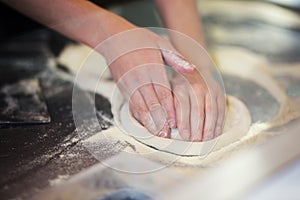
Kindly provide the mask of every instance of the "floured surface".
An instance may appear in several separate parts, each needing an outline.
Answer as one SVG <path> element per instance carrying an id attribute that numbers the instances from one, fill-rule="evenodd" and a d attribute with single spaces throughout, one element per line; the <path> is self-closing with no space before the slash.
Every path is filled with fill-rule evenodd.
<path id="1" fill-rule="evenodd" d="M 171 156 L 168 150 L 149 154 L 154 148 L 158 149 L 171 148 L 170 141 L 165 141 L 161 138 L 149 139 L 146 141 L 139 142 L 124 132 L 124 126 L 123 128 L 116 122 L 117 127 L 91 137 L 89 141 L 94 140 L 98 142 L 87 142 L 86 146 L 93 155 L 101 161 L 103 157 L 102 154 L 106 154 L 97 151 L 97 143 L 115 144 L 109 148 L 101 149 L 102 152 L 112 152 L 112 154 L 117 154 L 121 151 L 128 151 L 137 153 L 154 160 L 168 163 L 175 160 L 177 163 L 185 165 L 193 165 L 202 166 L 218 160 L 247 144 L 248 145 L 266 136 L 263 132 L 273 127 L 282 125 L 299 116 L 300 111 L 291 100 L 284 89 L 280 86 L 278 81 L 272 75 L 277 75 L 276 70 L 283 70 L 279 67 L 274 68 L 272 63 L 271 63 L 263 57 L 256 54 L 248 50 L 237 47 L 221 47 L 215 49 L 211 52 L 224 76 L 226 91 L 230 94 L 242 99 L 248 109 L 253 120 L 248 132 L 244 130 L 238 133 L 242 136 L 239 141 L 233 142 L 225 148 L 216 151 L 206 156 L 200 160 L 187 157 L 178 159 L 177 154 Z M 117 101 L 122 102 L 123 97 L 119 95 L 115 95 L 111 98 L 111 92 L 115 93 L 116 86 L 113 81 L 105 76 L 101 79 L 97 89 L 88 85 L 92 86 L 100 80 L 89 75 L 93 68 L 87 69 L 81 72 L 87 81 L 82 81 L 84 89 L 94 91 L 110 98 L 113 107 L 115 107 Z M 293 74 L 295 70 L 285 67 L 285 74 Z M 91 60 L 87 59 L 88 66 L 95 66 L 93 55 Z M 186 151 L 183 155 L 195 155 L 195 151 L 193 152 Z M 97 65 L 105 66 L 105 62 L 97 60 Z M 114 117 L 116 121 L 120 120 L 117 112 L 115 112 Z M 198 147 L 196 155 L 202 155 Z M 129 116 L 128 109 L 123 108 L 128 111 L 123 113 Z M 139 131 L 131 131 L 135 134 L 140 133 Z M 178 148 L 181 153 L 185 148 Z M 158 139 L 160 144 L 154 146 Z M 119 149 L 116 153 L 113 149 Z M 296 102 L 298 98 L 294 98 L 295 103 Z M 184 147 L 188 146 L 185 143 Z M 181 145 L 176 145 L 177 148 Z"/>
<path id="2" fill-rule="evenodd" d="M 82 142 L 92 155 L 102 163 L 92 169 L 88 169 L 78 176 L 74 177 L 76 181 L 67 183 L 53 190 L 50 196 L 61 197 L 66 197 L 70 199 L 98 199 L 100 195 L 117 190 L 121 187 L 133 187 L 152 192 L 154 199 L 160 194 L 166 194 L 167 189 L 177 197 L 182 186 L 191 187 L 181 180 L 189 181 L 194 180 L 197 187 L 189 189 L 199 193 L 199 188 L 205 191 L 200 196 L 208 195 L 216 191 L 231 192 L 241 189 L 240 180 L 244 178 L 238 175 L 238 170 L 228 175 L 228 171 L 236 166 L 246 169 L 242 175 L 247 175 L 251 178 L 256 175 L 267 166 L 271 166 L 270 160 L 277 161 L 281 152 L 289 155 L 294 152 L 280 150 L 269 153 L 253 150 L 265 147 L 265 142 L 276 137 L 274 135 L 289 132 L 289 128 L 281 132 L 269 131 L 271 127 L 281 126 L 298 117 L 300 98 L 295 88 L 300 88 L 298 81 L 299 67 L 299 38 L 296 29 L 300 24 L 298 15 L 281 7 L 268 5 L 262 2 L 236 1 L 202 1 L 199 5 L 202 10 L 204 26 L 208 40 L 208 45 L 215 60 L 226 78 L 224 80 L 227 93 L 239 98 L 244 102 L 252 116 L 253 122 L 247 134 L 239 141 L 231 144 L 219 151 L 214 152 L 202 159 L 191 157 L 182 157 L 159 151 L 155 153 L 152 148 L 139 142 L 132 137 L 126 135 L 116 127 L 95 134 Z M 223 170 L 221 174 L 226 176 L 218 187 L 209 180 L 203 178 L 213 169 Z M 232 155 L 244 150 L 251 151 L 253 160 L 247 155 L 233 163 L 229 168 L 224 168 L 224 161 L 229 161 Z M 107 96 L 113 87 L 113 81 L 106 81 L 97 92 Z M 137 175 L 133 173 L 118 173 L 120 169 L 136 170 L 141 172 L 152 167 L 158 170 L 153 173 L 147 173 Z M 94 88 L 88 88 L 90 81 L 98 81 L 88 76 L 82 87 L 94 91 Z M 259 166 L 255 169 L 245 163 L 243 159 L 249 159 Z M 210 185 L 204 189 L 198 185 L 201 181 Z M 230 188 L 234 177 L 237 181 L 236 187 Z M 130 5 L 137 5 L 143 1 L 140 1 Z M 139 158 L 132 159 L 132 154 Z M 268 170 L 268 175 L 275 170 Z M 95 63 L 94 66 L 98 66 L 102 63 Z M 198 175 L 200 179 L 194 179 Z M 125 184 L 115 184 L 121 182 Z M 46 199 L 47 195 L 42 195 Z M 284 76 L 284 80 L 280 77 Z"/>
<path id="3" fill-rule="evenodd" d="M 0 88 L 0 128 L 2 124 L 3 125 L 13 124 L 20 123 L 28 123 L 26 124 L 35 123 L 50 123 L 50 116 L 48 112 L 47 108 L 40 86 L 38 79 L 26 79 L 13 84 L 6 85 Z"/>
<path id="4" fill-rule="evenodd" d="M 252 121 L 253 123 L 260 122 L 267 122 L 273 119 L 277 114 L 280 108 L 280 104 L 276 98 L 266 89 L 262 87 L 254 81 L 229 74 L 223 74 L 223 78 L 227 95 L 231 95 L 236 97 L 240 99 L 247 107 L 250 112 Z"/>
<path id="5" fill-rule="evenodd" d="M 158 151 L 159 146 L 153 147 L 153 141 L 149 140 L 147 145 L 140 142 L 127 134 L 118 122 L 120 120 L 115 108 L 117 106 L 121 107 L 123 97 L 119 95 L 114 95 L 114 98 L 111 98 L 113 106 L 114 116 L 117 126 L 108 130 L 97 134 L 86 141 L 86 147 L 97 159 L 101 152 L 95 152 L 96 146 L 103 141 L 110 142 L 117 145 L 113 147 L 101 150 L 110 152 L 114 149 L 119 149 L 124 152 L 136 153 L 146 158 L 166 164 L 176 163 L 177 165 L 192 166 L 206 166 L 221 160 L 229 156 L 233 152 L 251 144 L 259 140 L 264 139 L 270 134 L 265 131 L 273 127 L 280 126 L 298 117 L 300 113 L 299 108 L 291 101 L 286 93 L 274 78 L 270 72 L 275 70 L 269 70 L 268 65 L 268 61 L 253 53 L 244 49 L 232 47 L 229 48 L 226 47 L 213 50 L 213 54 L 216 59 L 221 70 L 225 76 L 238 80 L 237 84 L 243 80 L 253 83 L 254 86 L 250 95 L 255 95 L 250 100 L 244 96 L 245 102 L 252 116 L 255 116 L 255 120 L 250 126 L 249 131 L 244 132 L 242 137 L 237 141 L 232 143 L 221 149 L 214 151 L 203 157 L 199 156 L 193 157 L 188 156 L 182 157 L 175 154 L 171 154 L 167 151 Z M 230 94 L 239 93 L 235 95 L 240 96 L 240 92 L 246 90 L 242 83 L 239 89 L 229 90 Z M 103 81 L 100 86 L 104 88 L 106 84 L 111 88 L 111 82 Z M 165 144 L 165 139 L 159 138 L 160 144 L 164 148 L 168 141 Z M 273 102 L 271 107 L 267 106 L 269 102 Z M 236 86 L 233 84 L 227 84 L 228 87 Z M 265 108 L 273 112 L 268 113 L 268 111 L 264 112 Z M 275 113 L 272 106 L 276 107 Z M 119 105 L 114 104 L 119 101 Z M 236 57 L 240 57 L 237 61 Z M 115 92 L 113 88 L 111 91 Z M 226 79 L 225 80 L 226 87 Z"/>

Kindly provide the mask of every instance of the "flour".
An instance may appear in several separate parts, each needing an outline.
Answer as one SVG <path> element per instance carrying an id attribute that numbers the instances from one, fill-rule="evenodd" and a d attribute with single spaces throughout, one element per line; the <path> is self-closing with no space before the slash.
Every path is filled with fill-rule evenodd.
<path id="1" fill-rule="evenodd" d="M 267 130 L 274 127 L 283 125 L 300 116 L 300 109 L 296 102 L 300 102 L 300 98 L 290 99 L 283 87 L 280 86 L 278 82 L 274 77 L 284 72 L 284 75 L 292 75 L 298 77 L 299 70 L 298 66 L 286 67 L 273 67 L 274 64 L 262 57 L 250 51 L 236 47 L 223 47 L 212 50 L 212 53 L 222 73 L 253 81 L 271 94 L 279 104 L 280 107 L 278 113 L 271 120 L 264 122 L 257 122 L 252 124 L 247 132 L 237 140 L 233 141 L 224 147 L 202 156 L 180 156 L 164 151 L 160 151 L 149 144 L 145 144 L 137 140 L 125 131 L 123 127 L 116 123 L 117 126 L 108 129 L 95 134 L 83 142 L 85 146 L 98 160 L 103 161 L 104 159 L 122 152 L 132 153 L 136 153 L 150 159 L 167 164 L 176 162 L 177 165 L 192 166 L 206 166 L 225 158 L 235 151 L 248 146 L 254 142 L 263 140 L 271 135 Z M 109 98 L 115 107 L 113 100 L 120 99 L 124 97 L 115 95 L 115 84 L 111 80 L 103 78 L 101 82 L 100 87 L 95 90 L 96 78 L 93 84 L 84 84 L 85 89 L 99 93 Z M 88 76 L 89 72 L 85 71 L 86 75 L 83 78 L 82 83 L 87 83 L 92 79 Z M 114 114 L 115 122 L 120 122 L 115 112 Z M 106 65 L 103 61 L 98 65 Z M 162 141 L 164 139 L 158 138 Z"/>
<path id="2" fill-rule="evenodd" d="M 69 179 L 70 176 L 68 175 L 58 175 L 57 178 L 50 180 L 49 179 L 49 184 L 50 186 L 54 186 L 60 184 Z"/>

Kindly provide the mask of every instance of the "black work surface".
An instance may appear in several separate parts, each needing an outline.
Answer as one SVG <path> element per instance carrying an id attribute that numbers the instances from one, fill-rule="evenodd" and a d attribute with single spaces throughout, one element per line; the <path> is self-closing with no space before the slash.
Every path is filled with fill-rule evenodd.
<path id="1" fill-rule="evenodd" d="M 40 85 L 42 94 L 45 100 L 51 120 L 49 123 L 41 124 L 34 124 L 22 123 L 11 125 L 4 124 L 0 125 L 0 169 L 1 173 L 0 180 L 0 193 L 1 199 L 23 198 L 28 199 L 34 194 L 52 184 L 60 177 L 64 179 L 97 162 L 81 144 L 74 124 L 72 112 L 72 99 L 73 83 L 63 78 L 59 75 L 64 73 L 54 65 L 50 67 L 49 60 L 54 58 L 54 53 L 51 49 L 49 43 L 58 43 L 57 46 L 63 47 L 64 41 L 56 34 L 47 30 L 41 30 L 5 42 L 0 45 L 0 87 L 6 86 L 24 80 L 33 78 L 38 80 Z M 96 109 L 104 113 L 112 118 L 110 110 L 110 104 L 106 98 L 96 94 Z M 102 129 L 108 128 L 111 124 L 100 117 L 98 118 Z M 82 91 L 84 98 L 91 94 Z"/>

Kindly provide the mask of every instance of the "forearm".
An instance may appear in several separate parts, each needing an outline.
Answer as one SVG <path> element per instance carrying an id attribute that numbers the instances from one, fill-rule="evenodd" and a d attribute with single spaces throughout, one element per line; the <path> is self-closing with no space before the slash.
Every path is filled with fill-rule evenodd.
<path id="1" fill-rule="evenodd" d="M 209 74 L 211 73 L 211 68 L 212 64 L 211 61 L 207 55 L 198 44 L 199 44 L 206 49 L 205 41 L 202 26 L 201 19 L 198 11 L 197 6 L 196 0 L 156 0 L 156 3 L 162 18 L 164 22 L 166 27 L 170 29 L 175 30 L 186 35 L 190 37 L 198 43 L 196 43 L 186 38 L 187 37 L 182 37 L 178 34 L 170 34 L 171 40 L 173 44 L 179 52 L 204 73 Z"/>
<path id="2" fill-rule="evenodd" d="M 28 16 L 74 40 L 84 43 L 89 46 L 94 47 L 107 38 L 112 35 L 130 28 L 130 23 L 126 21 L 129 26 L 119 26 L 119 20 L 125 20 L 116 15 L 101 8 L 88 1 L 82 0 L 32 0 L 0 0 L 8 5 Z"/>
<path id="3" fill-rule="evenodd" d="M 205 41 L 204 41 L 202 25 L 197 7 L 196 0 L 155 0 L 160 14 L 167 28 L 175 30 L 185 34 L 192 38 L 198 42 L 203 46 L 205 46 Z"/>

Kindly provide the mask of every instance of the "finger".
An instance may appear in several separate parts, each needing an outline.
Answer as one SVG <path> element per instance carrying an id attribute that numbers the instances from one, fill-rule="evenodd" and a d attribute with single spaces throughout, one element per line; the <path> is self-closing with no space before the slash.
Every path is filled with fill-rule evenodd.
<path id="1" fill-rule="evenodd" d="M 190 123 L 192 136 L 191 135 L 191 140 L 194 141 L 201 141 L 203 136 L 203 129 L 205 116 L 204 114 L 205 106 L 204 108 L 205 103 L 205 99 L 203 95 L 199 94 L 200 91 L 195 88 L 194 89 L 192 92 L 195 93 L 190 95 L 191 106 L 191 110 L 190 119 L 191 119 Z"/>
<path id="2" fill-rule="evenodd" d="M 218 117 L 216 126 L 216 130 L 215 131 L 216 137 L 220 136 L 222 133 L 223 126 L 224 122 L 226 107 L 226 98 L 224 94 L 222 93 L 218 96 L 217 100 L 218 110 Z"/>
<path id="3" fill-rule="evenodd" d="M 139 88 L 139 90 L 147 106 L 153 120 L 156 127 L 156 129 L 152 134 L 163 137 L 167 137 L 170 135 L 170 131 L 167 122 L 166 118 L 167 118 L 166 114 L 158 99 L 154 88 L 152 84 L 147 84 Z"/>
<path id="4" fill-rule="evenodd" d="M 130 97 L 129 102 L 130 111 L 131 111 L 133 117 L 140 123 L 151 133 L 155 132 L 156 131 L 156 127 L 152 118 L 150 114 L 147 106 L 144 100 L 139 91 L 135 91 Z"/>
<path id="5" fill-rule="evenodd" d="M 181 136 L 183 140 L 189 141 L 190 139 L 190 102 L 188 94 L 188 92 L 185 87 L 182 87 L 182 85 L 180 86 L 175 86 L 174 91 L 174 100 L 177 124 L 177 127 Z"/>
<path id="6" fill-rule="evenodd" d="M 162 129 L 159 131 L 158 136 L 161 137 L 166 138 L 170 138 L 171 135 L 171 131 L 169 125 L 166 123 L 168 122 L 166 122 Z"/>
<path id="7" fill-rule="evenodd" d="M 159 101 L 164 109 L 166 113 L 167 117 L 167 122 L 170 128 L 176 128 L 176 116 L 173 101 L 173 96 L 170 90 L 162 86 L 154 85 L 155 90 L 157 94 Z"/>
<path id="8" fill-rule="evenodd" d="M 152 69 L 156 70 L 156 76 L 152 77 L 152 80 L 154 87 L 156 93 L 160 103 L 164 109 L 166 113 L 167 117 L 167 121 L 170 128 L 176 128 L 176 118 L 173 100 L 173 97 L 168 79 L 167 78 L 166 72 L 163 65 L 154 68 Z"/>
<path id="9" fill-rule="evenodd" d="M 217 108 L 216 99 L 214 98 L 209 94 L 207 94 L 205 98 L 205 120 L 203 137 L 202 141 L 206 141 L 210 140 L 214 138 L 214 133 L 217 117 L 218 111 L 217 113 Z"/>
<path id="10" fill-rule="evenodd" d="M 159 43 L 159 47 L 163 56 L 164 60 L 172 67 L 178 72 L 183 73 L 189 73 L 194 71 L 195 66 L 187 61 L 169 42 L 164 40 L 163 40 Z"/>

